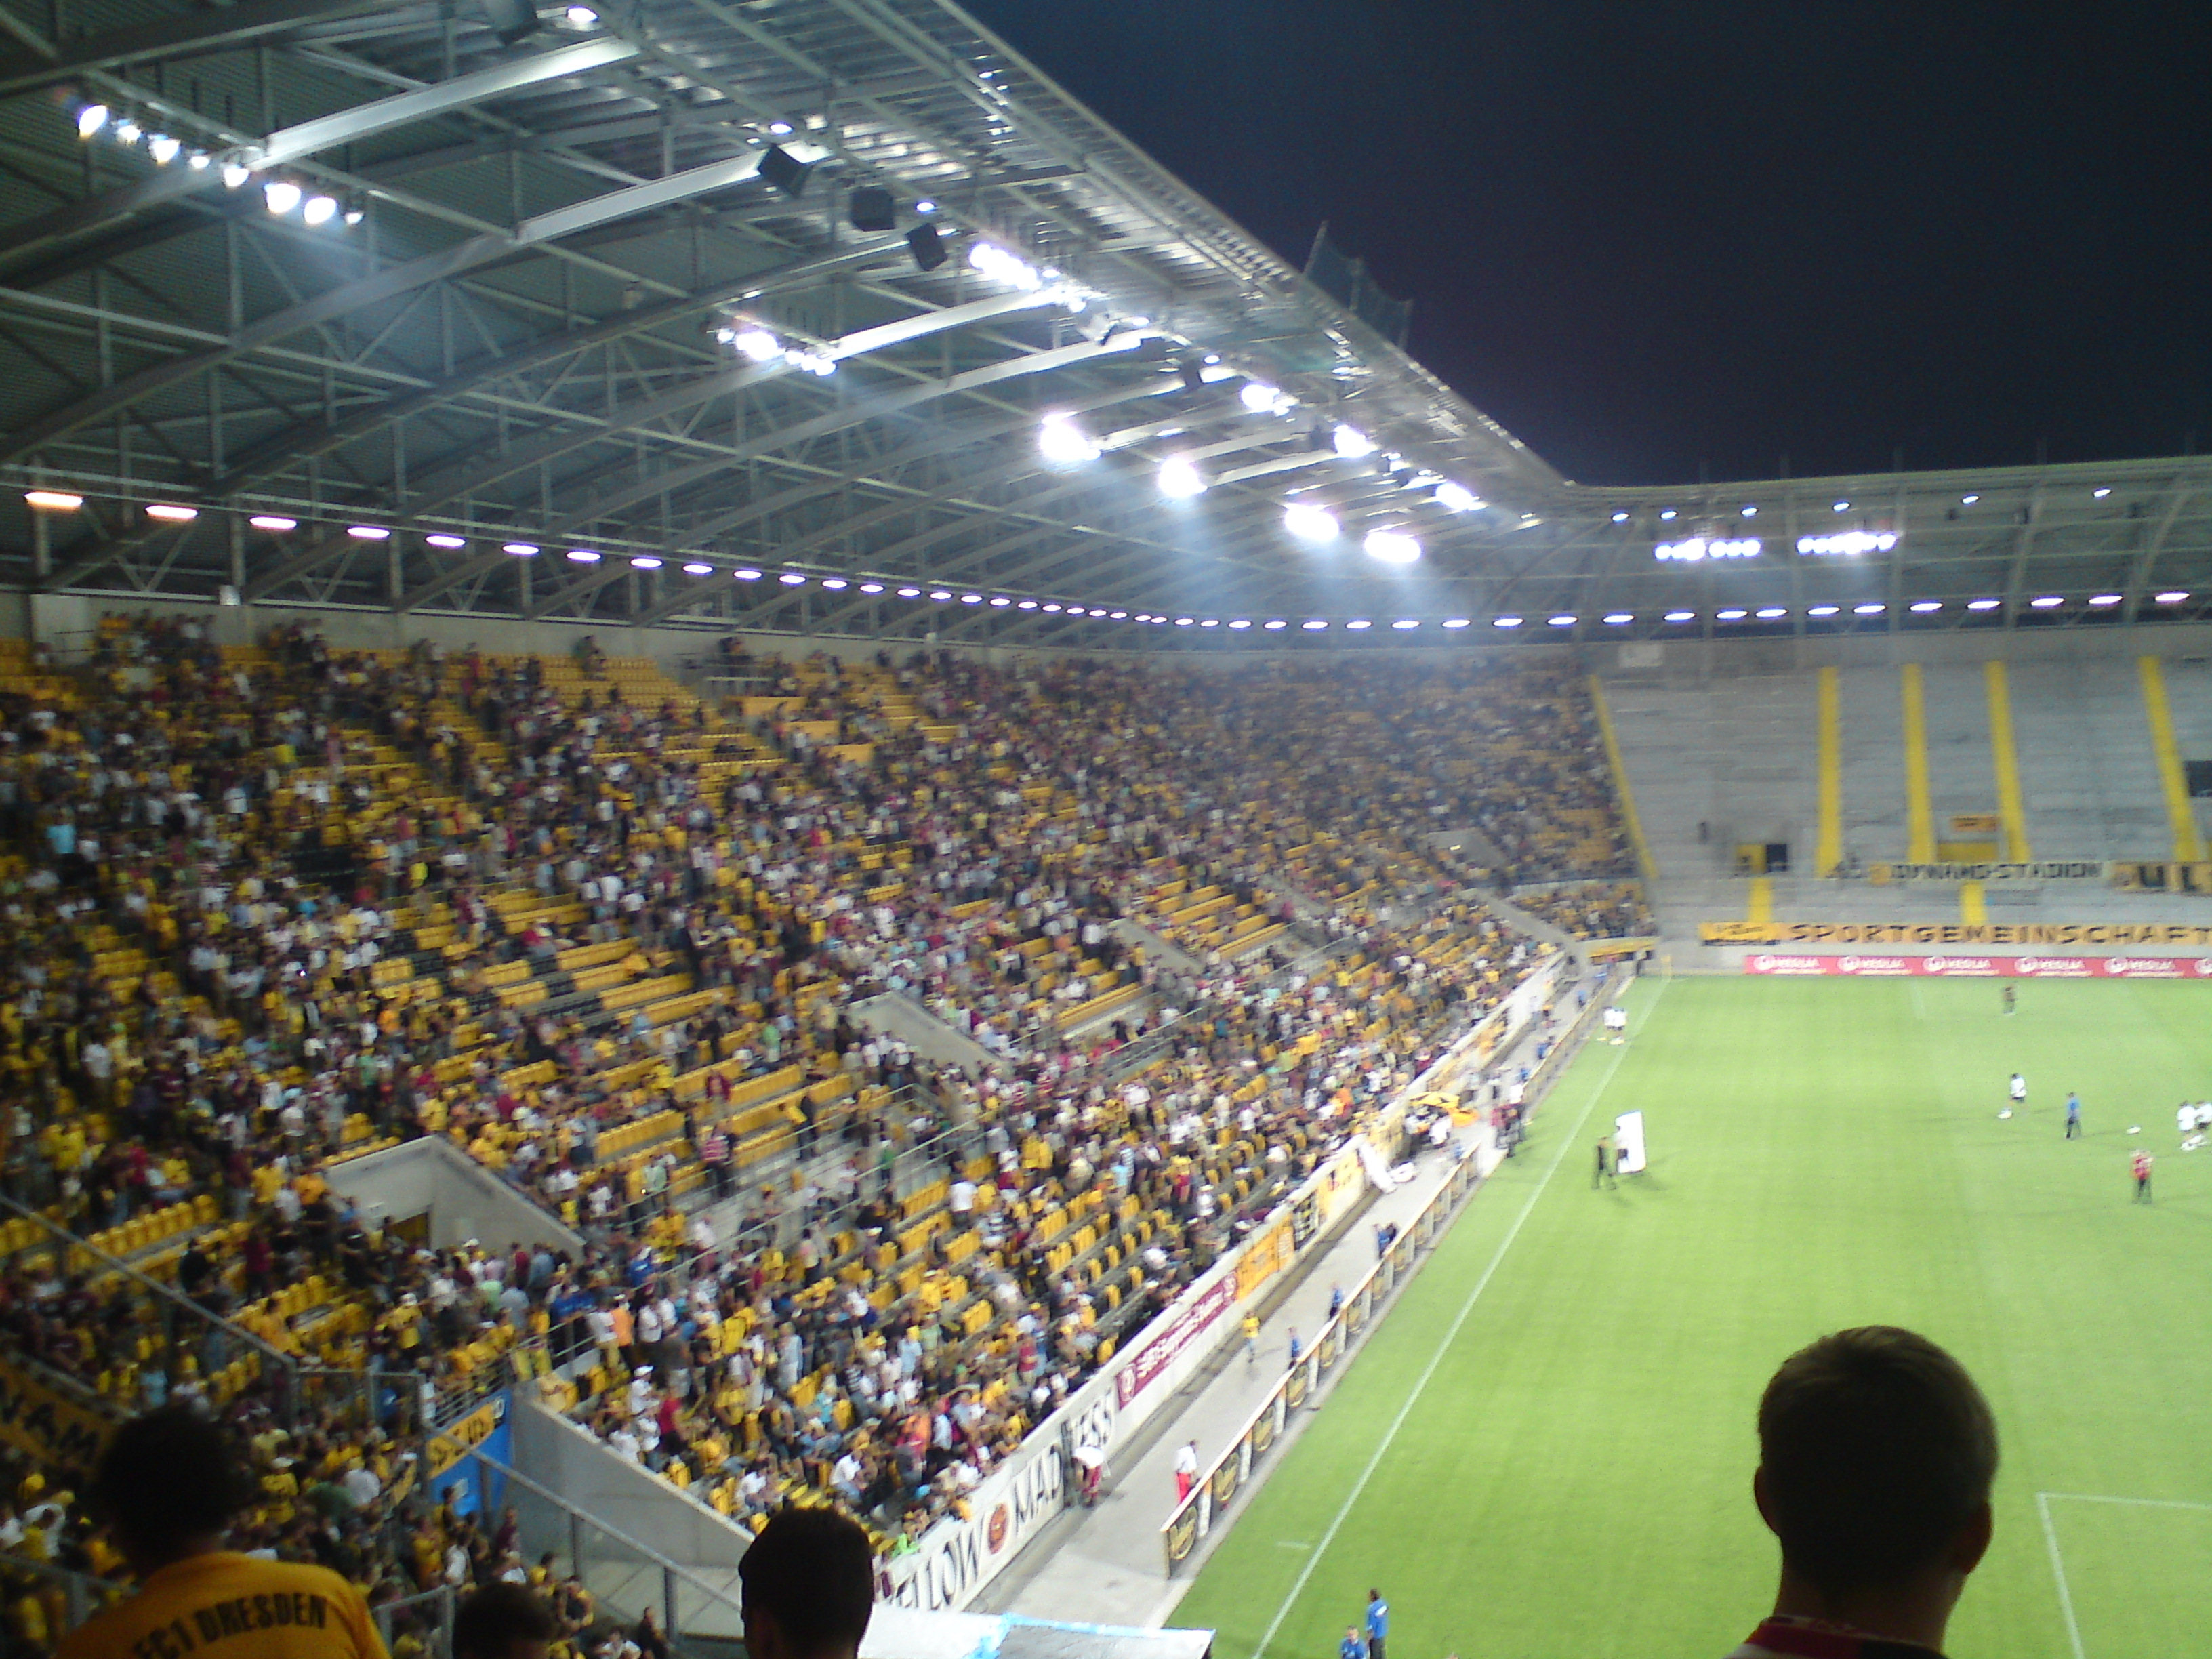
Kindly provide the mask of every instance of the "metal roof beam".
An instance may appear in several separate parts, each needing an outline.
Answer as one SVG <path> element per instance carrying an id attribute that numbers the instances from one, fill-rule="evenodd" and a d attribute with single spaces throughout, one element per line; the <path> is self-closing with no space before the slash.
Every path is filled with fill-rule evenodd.
<path id="1" fill-rule="evenodd" d="M 441 278 L 452 277 L 514 251 L 554 240 L 562 235 L 750 179 L 757 173 L 758 153 L 750 153 L 644 184 L 610 192 L 525 220 L 512 232 L 487 232 L 301 302 L 246 326 L 222 345 L 148 367 L 21 428 L 0 449 L 0 463 L 17 460 L 95 420 L 208 368 Z"/>
<path id="2" fill-rule="evenodd" d="M 230 49 L 289 33 L 311 23 L 389 9 L 389 0 L 261 0 L 260 3 L 229 6 L 210 11 L 194 11 L 94 37 L 54 58 L 18 56 L 0 61 L 0 97 L 64 82 L 91 71 L 118 70 L 137 64 L 175 59 Z M 435 26 L 430 9 L 422 8 L 426 27 Z"/>

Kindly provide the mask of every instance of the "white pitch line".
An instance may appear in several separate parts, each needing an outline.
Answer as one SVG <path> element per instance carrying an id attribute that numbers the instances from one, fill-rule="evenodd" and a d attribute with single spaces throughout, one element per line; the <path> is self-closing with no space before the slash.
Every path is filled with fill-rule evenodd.
<path id="1" fill-rule="evenodd" d="M 2075 1659 L 2087 1659 L 2066 1577 L 2058 1540 L 2047 1500 L 2052 1494 L 2038 1492 L 2037 1504 L 2052 1568 L 2061 1607 Z"/>
<path id="2" fill-rule="evenodd" d="M 1263 1659 L 1270 1643 L 1322 1559 L 1423 1393 L 1552 1179 L 1577 1141 L 1589 1115 L 1603 1096 L 1627 1050 L 1626 1045 L 1613 1048 L 1612 1061 L 1572 1130 L 1562 1138 L 1559 1148 L 1437 1346 L 1435 1352 L 1268 1626 L 1251 1659 Z M 1644 1015 L 1646 1020 L 1672 981 L 1662 981 Z"/>
<path id="3" fill-rule="evenodd" d="M 2155 1499 L 2093 1494 L 2080 1494 L 2052 1492 L 2038 1493 L 2039 1500 L 2057 1499 L 2146 1507 L 2212 1512 L 2212 1503 Z"/>

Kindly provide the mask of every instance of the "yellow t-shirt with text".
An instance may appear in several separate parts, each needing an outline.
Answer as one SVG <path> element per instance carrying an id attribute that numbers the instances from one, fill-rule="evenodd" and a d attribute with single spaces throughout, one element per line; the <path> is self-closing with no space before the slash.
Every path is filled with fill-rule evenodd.
<path id="1" fill-rule="evenodd" d="M 215 1552 L 171 1564 L 150 1575 L 136 1595 L 63 1638 L 55 1659 L 195 1659 L 205 1649 L 210 1659 L 387 1659 L 361 1593 L 339 1575 L 317 1565 L 269 1561 L 230 1552 Z"/>

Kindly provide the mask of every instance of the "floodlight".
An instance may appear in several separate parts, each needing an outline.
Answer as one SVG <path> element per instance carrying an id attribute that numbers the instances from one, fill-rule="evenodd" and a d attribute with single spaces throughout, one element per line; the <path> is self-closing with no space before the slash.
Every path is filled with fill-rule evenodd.
<path id="1" fill-rule="evenodd" d="M 78 111 L 76 118 L 76 129 L 81 138 L 89 138 L 106 125 L 112 113 L 107 106 L 95 103 L 84 106 Z"/>
<path id="2" fill-rule="evenodd" d="M 1334 539 L 1340 532 L 1339 521 L 1326 508 L 1310 503 L 1291 502 L 1285 507 L 1284 523 L 1286 532 L 1297 539 L 1316 543 Z"/>
<path id="3" fill-rule="evenodd" d="M 1100 450 L 1066 413 L 1048 415 L 1039 427 L 1038 445 L 1040 452 L 1048 461 L 1075 465 L 1097 459 Z"/>
<path id="4" fill-rule="evenodd" d="M 1172 499 L 1187 499 L 1203 493 L 1207 485 L 1196 467 L 1188 458 L 1177 456 L 1164 461 L 1158 471 L 1158 484 L 1162 494 Z"/>
<path id="5" fill-rule="evenodd" d="M 147 504 L 144 510 L 147 516 L 158 520 L 181 523 L 192 521 L 198 517 L 198 509 L 187 506 L 163 503 Z"/>
<path id="6" fill-rule="evenodd" d="M 1379 529 L 1369 532 L 1363 540 L 1363 550 L 1379 562 L 1394 565 L 1408 565 L 1419 561 L 1422 550 L 1419 542 L 1401 530 Z"/>
<path id="7" fill-rule="evenodd" d="M 1332 444 L 1336 454 L 1346 459 L 1360 459 L 1373 454 L 1376 446 L 1364 433 L 1347 424 L 1340 422 L 1334 426 L 1332 435 Z"/>
<path id="8" fill-rule="evenodd" d="M 1437 485 L 1433 498 L 1440 505 L 1455 513 L 1462 513 L 1476 509 L 1483 504 L 1480 499 L 1465 487 L 1455 482 L 1447 480 Z"/>

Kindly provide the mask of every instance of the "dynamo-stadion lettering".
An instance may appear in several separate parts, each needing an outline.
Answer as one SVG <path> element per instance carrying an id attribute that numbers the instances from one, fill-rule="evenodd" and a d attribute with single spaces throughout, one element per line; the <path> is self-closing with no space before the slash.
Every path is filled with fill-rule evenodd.
<path id="1" fill-rule="evenodd" d="M 1874 883 L 1941 882 L 2103 882 L 2111 878 L 2112 866 L 2101 860 L 2037 860 L 2030 861 L 1983 861 L 1904 862 L 1870 865 L 1868 876 Z"/>

